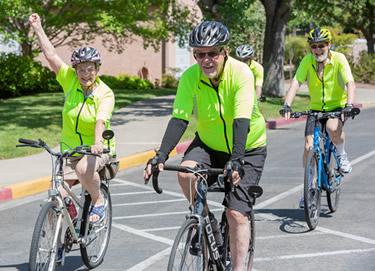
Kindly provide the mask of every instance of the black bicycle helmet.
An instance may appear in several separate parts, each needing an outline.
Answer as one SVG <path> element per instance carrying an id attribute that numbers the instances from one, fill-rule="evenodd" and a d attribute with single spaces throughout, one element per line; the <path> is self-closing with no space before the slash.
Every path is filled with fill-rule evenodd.
<path id="1" fill-rule="evenodd" d="M 317 27 L 311 30 L 310 31 L 308 35 L 308 41 L 309 43 L 326 42 L 331 42 L 332 36 L 330 32 L 327 28 L 323 28 Z"/>
<path id="2" fill-rule="evenodd" d="M 230 38 L 229 32 L 226 26 L 219 22 L 215 21 L 204 21 L 195 27 L 190 34 L 189 39 L 189 47 L 209 47 L 225 45 L 227 44 Z"/>
<path id="3" fill-rule="evenodd" d="M 254 54 L 254 50 L 252 46 L 245 44 L 246 45 L 241 45 L 236 48 L 236 56 L 240 59 L 246 59 L 252 57 Z"/>
<path id="4" fill-rule="evenodd" d="M 71 63 L 74 68 L 77 64 L 87 62 L 93 62 L 98 65 L 101 65 L 101 57 L 99 53 L 95 48 L 89 47 L 83 47 L 74 51 L 71 57 Z"/>

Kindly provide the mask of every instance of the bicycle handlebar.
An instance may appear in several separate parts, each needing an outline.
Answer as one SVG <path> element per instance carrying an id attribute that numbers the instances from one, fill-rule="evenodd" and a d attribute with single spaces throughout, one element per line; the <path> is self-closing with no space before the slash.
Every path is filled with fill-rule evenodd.
<path id="1" fill-rule="evenodd" d="M 164 170 L 169 171 L 176 171 L 180 172 L 198 174 L 198 173 L 202 174 L 206 174 L 210 176 L 215 175 L 223 174 L 224 170 L 223 169 L 215 168 L 204 168 L 196 167 L 194 168 L 181 166 L 169 165 L 164 165 Z M 154 190 L 159 194 L 160 194 L 164 191 L 159 187 L 158 180 L 159 173 L 160 173 L 156 165 L 153 170 L 154 170 L 152 177 L 152 182 Z"/>
<path id="2" fill-rule="evenodd" d="M 291 112 L 290 117 L 293 118 L 299 118 L 303 116 L 313 116 L 317 118 L 318 119 L 337 118 L 341 117 L 343 113 L 342 111 L 324 112 L 315 112 L 308 110 L 310 111 L 295 112 Z M 354 108 L 349 112 L 345 113 L 344 112 L 345 116 L 354 118 L 354 117 L 360 113 L 360 109 L 358 108 Z"/>

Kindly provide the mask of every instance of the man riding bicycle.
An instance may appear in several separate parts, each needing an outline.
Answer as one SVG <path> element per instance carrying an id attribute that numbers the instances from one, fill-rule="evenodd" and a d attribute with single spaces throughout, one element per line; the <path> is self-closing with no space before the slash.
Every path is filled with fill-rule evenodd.
<path id="1" fill-rule="evenodd" d="M 245 45 L 241 45 L 236 48 L 236 55 L 239 60 L 243 62 L 248 64 L 254 76 L 255 85 L 255 89 L 257 98 L 260 98 L 262 93 L 263 80 L 264 76 L 264 70 L 262 65 L 256 61 L 254 60 L 254 56 L 255 52 L 252 46 L 251 46 L 247 44 L 243 44 Z"/>
<path id="2" fill-rule="evenodd" d="M 310 109 L 314 111 L 326 112 L 342 110 L 349 113 L 353 107 L 354 96 L 355 92 L 355 83 L 347 60 L 343 54 L 330 50 L 332 37 L 329 29 L 317 27 L 311 30 L 308 35 L 308 41 L 311 49 L 311 53 L 306 55 L 302 60 L 292 81 L 286 97 L 282 112 L 287 120 L 290 116 L 292 102 L 300 85 L 307 81 L 310 98 Z M 326 127 L 331 139 L 337 150 L 338 158 L 342 173 L 350 173 L 352 169 L 345 150 L 345 135 L 343 131 L 344 120 L 338 119 L 328 119 L 326 122 Z M 314 118 L 308 118 L 306 122 L 305 133 L 305 146 L 303 160 L 304 168 L 306 165 L 307 153 L 313 144 L 314 122 Z M 300 202 L 300 207 L 304 206 Z"/>
<path id="3" fill-rule="evenodd" d="M 43 53 L 55 74 L 58 81 L 63 88 L 65 99 L 62 115 L 63 119 L 62 135 L 60 147 L 62 151 L 68 150 L 81 145 L 90 145 L 92 154 L 101 154 L 101 157 L 87 155 L 74 157 L 68 160 L 64 169 L 64 180 L 68 182 L 71 187 L 78 179 L 83 187 L 87 190 L 91 197 L 93 207 L 90 213 L 90 221 L 94 223 L 100 222 L 104 219 L 105 213 L 105 201 L 100 192 L 100 178 L 98 172 L 110 159 L 114 152 L 113 140 L 111 148 L 112 154 L 102 154 L 104 145 L 103 144 L 102 132 L 106 129 L 109 129 L 111 115 L 114 108 L 114 95 L 111 89 L 101 81 L 97 75 L 101 64 L 101 58 L 98 51 L 94 48 L 90 47 L 84 47 L 74 51 L 71 58 L 72 67 L 69 67 L 60 57 L 57 53 L 54 47 L 44 32 L 39 15 L 34 13 L 29 18 L 29 22 L 37 37 Z M 59 191 L 64 194 L 66 191 Z"/>
<path id="4" fill-rule="evenodd" d="M 230 165 L 233 171 L 229 179 L 234 186 L 241 186 L 246 192 L 249 186 L 258 184 L 261 176 L 266 156 L 266 134 L 265 121 L 259 110 L 254 89 L 253 75 L 247 65 L 229 56 L 228 51 L 225 47 L 229 40 L 229 33 L 226 27 L 222 23 L 214 21 L 204 21 L 194 28 L 190 34 L 189 43 L 197 63 L 193 65 L 182 74 L 175 99 L 173 113 L 166 130 L 159 150 L 154 158 L 158 164 L 159 170 L 163 170 L 163 165 L 168 158 L 169 154 L 179 141 L 187 126 L 194 108 L 194 102 L 196 102 L 197 120 L 197 131 L 196 136 L 184 155 L 181 166 L 194 167 L 199 164 L 209 167 L 229 168 Z M 233 270 L 244 270 L 244 259 L 247 253 L 250 238 L 248 215 L 252 207 L 244 200 L 245 196 L 238 196 L 227 187 L 227 196 L 223 203 L 227 208 L 226 214 L 228 219 L 230 231 L 230 246 Z M 183 192 L 187 199 L 194 198 L 190 191 L 194 192 L 195 176 L 187 173 L 178 173 L 178 180 Z M 151 164 L 148 163 L 144 172 L 145 182 L 149 179 L 152 174 Z M 191 188 L 190 186 L 189 179 L 193 180 Z"/>

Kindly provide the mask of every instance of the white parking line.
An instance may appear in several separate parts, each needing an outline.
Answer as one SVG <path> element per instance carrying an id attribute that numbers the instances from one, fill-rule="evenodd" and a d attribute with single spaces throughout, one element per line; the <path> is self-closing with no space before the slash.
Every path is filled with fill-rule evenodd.
<path id="1" fill-rule="evenodd" d="M 137 192 L 133 192 L 119 193 L 111 193 L 111 196 L 119 196 L 132 195 L 147 194 L 151 194 L 156 192 L 150 191 L 135 191 Z"/>
<path id="2" fill-rule="evenodd" d="M 170 246 L 169 248 L 165 249 L 158 253 L 150 257 L 129 269 L 126 270 L 129 271 L 142 271 L 154 264 L 156 262 L 157 262 L 166 256 L 170 254 L 171 248 Z"/>
<path id="3" fill-rule="evenodd" d="M 130 219 L 137 218 L 152 217 L 156 217 L 174 215 L 189 214 L 189 212 L 187 209 L 186 211 L 174 212 L 172 212 L 156 213 L 137 215 L 125 216 L 113 217 L 113 220 Z M 224 209 L 222 208 L 220 209 L 215 209 L 209 210 L 212 212 L 218 211 L 222 211 Z"/>
<path id="4" fill-rule="evenodd" d="M 185 199 L 174 199 L 172 200 L 166 200 L 154 201 L 140 202 L 124 203 L 118 204 L 114 204 L 112 205 L 113 207 L 124 206 L 144 205 L 153 204 L 163 203 L 167 203 L 176 202 L 185 201 Z"/>
<path id="5" fill-rule="evenodd" d="M 181 227 L 179 226 L 175 226 L 173 227 L 166 227 L 154 228 L 144 229 L 141 231 L 148 232 L 160 231 L 171 230 L 177 230 Z"/>
<path id="6" fill-rule="evenodd" d="M 294 259 L 301 258 L 308 258 L 326 256 L 337 255 L 344 254 L 361 253 L 365 253 L 375 251 L 375 248 L 371 248 L 367 249 L 358 249 L 346 250 L 332 251 L 324 252 L 312 253 L 302 254 L 288 255 L 269 257 L 256 257 L 253 262 L 263 262 L 267 261 L 284 260 Z"/>

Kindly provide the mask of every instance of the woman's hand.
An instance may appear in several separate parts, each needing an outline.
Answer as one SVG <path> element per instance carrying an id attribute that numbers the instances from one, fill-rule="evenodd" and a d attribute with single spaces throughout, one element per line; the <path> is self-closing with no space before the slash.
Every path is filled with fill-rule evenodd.
<path id="1" fill-rule="evenodd" d="M 103 152 L 103 144 L 102 142 L 98 142 L 91 146 L 91 152 L 94 154 L 102 154 Z"/>
<path id="2" fill-rule="evenodd" d="M 42 29 L 41 21 L 40 16 L 36 13 L 34 13 L 29 16 L 29 23 L 32 28 L 36 31 L 37 30 Z"/>

